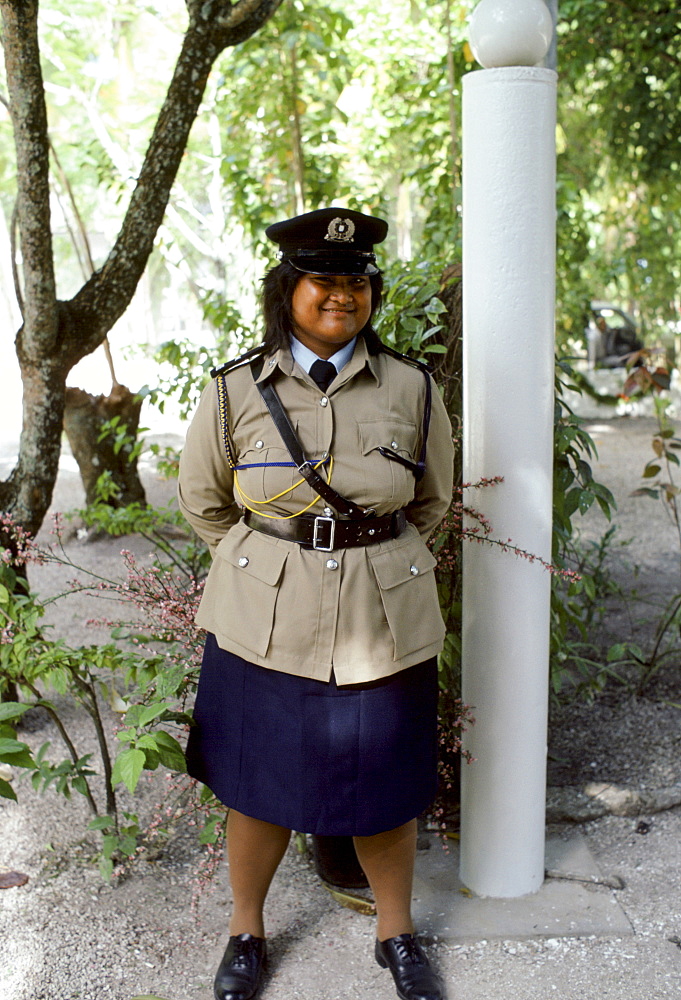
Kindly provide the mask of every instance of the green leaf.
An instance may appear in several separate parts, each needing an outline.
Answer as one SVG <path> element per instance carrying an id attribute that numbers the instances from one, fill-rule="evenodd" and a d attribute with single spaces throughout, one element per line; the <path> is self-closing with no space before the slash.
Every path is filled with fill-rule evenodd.
<path id="1" fill-rule="evenodd" d="M 86 779 L 81 775 L 76 775 L 72 780 L 72 787 L 82 795 L 87 795 L 89 790 Z"/>
<path id="2" fill-rule="evenodd" d="M 595 498 L 593 492 L 589 489 L 580 491 L 578 507 L 579 506 L 580 513 L 584 514 L 589 509 L 593 503 Z"/>
<path id="3" fill-rule="evenodd" d="M 653 463 L 649 463 L 645 468 L 642 474 L 642 478 L 652 478 L 659 474 L 661 470 L 661 466 L 657 464 Z"/>
<path id="4" fill-rule="evenodd" d="M 134 792 L 145 764 L 145 752 L 141 750 L 130 748 L 118 755 L 114 764 L 112 776 L 112 785 L 114 786 L 119 783 L 123 782 L 131 793 Z"/>
<path id="5" fill-rule="evenodd" d="M 17 801 L 17 797 L 16 793 L 10 783 L 4 779 L 0 778 L 0 797 Z"/>
<path id="6" fill-rule="evenodd" d="M 107 815 L 108 816 L 101 816 L 96 818 L 89 823 L 87 828 L 93 830 L 105 830 L 113 826 L 113 821 L 111 817 Z"/>
<path id="7" fill-rule="evenodd" d="M 612 510 L 611 505 L 606 502 L 602 497 L 597 495 L 596 499 L 601 510 L 607 519 L 611 521 L 612 514 Z"/>
<path id="8" fill-rule="evenodd" d="M 31 706 L 14 702 L 0 702 L 0 722 L 19 717 L 31 707 Z"/>
<path id="9" fill-rule="evenodd" d="M 139 727 L 143 727 L 163 713 L 167 706 L 164 704 L 159 705 L 155 705 L 145 706 L 140 713 L 137 724 Z"/>
<path id="10" fill-rule="evenodd" d="M 186 772 L 186 761 L 184 753 L 181 746 L 177 740 L 168 733 L 164 731 L 158 731 L 154 733 L 158 752 L 162 764 L 168 769 L 181 772 Z"/>
<path id="11" fill-rule="evenodd" d="M 423 321 L 411 316 L 403 316 L 400 321 L 401 327 L 411 333 L 417 333 L 423 328 Z"/>
<path id="12" fill-rule="evenodd" d="M 34 768 L 37 766 L 30 752 L 30 748 L 26 744 L 16 740 L 7 738 L 0 738 L 0 760 L 4 760 L 12 765 L 27 768 Z"/>
<path id="13" fill-rule="evenodd" d="M 569 519 L 571 516 L 577 509 L 579 505 L 581 493 L 582 491 L 578 488 L 573 488 L 566 494 L 564 502 L 564 516 Z"/>
<path id="14" fill-rule="evenodd" d="M 160 756 L 155 748 L 147 748 L 144 750 L 145 758 L 144 768 L 151 771 L 156 770 L 160 763 Z"/>
<path id="15" fill-rule="evenodd" d="M 155 735 L 151 733 L 144 734 L 135 741 L 135 746 L 141 749 L 148 749 L 157 750 L 157 745 Z"/>
<path id="16" fill-rule="evenodd" d="M 447 307 L 445 305 L 440 299 L 434 297 L 425 305 L 424 310 L 429 316 L 433 315 L 437 316 L 447 311 Z"/>

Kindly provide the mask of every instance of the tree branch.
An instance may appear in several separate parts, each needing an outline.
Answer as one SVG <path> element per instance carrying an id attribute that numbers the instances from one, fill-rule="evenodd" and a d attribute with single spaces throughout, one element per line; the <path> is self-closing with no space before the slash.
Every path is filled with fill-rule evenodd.
<path id="1" fill-rule="evenodd" d="M 24 304 L 17 259 L 18 205 L 18 200 L 15 200 L 10 223 L 10 243 L 11 265 L 14 289 L 17 301 L 22 318 L 24 317 Z"/>
<path id="2" fill-rule="evenodd" d="M 37 34 L 38 0 L 0 0 L 6 72 L 17 153 L 19 224 L 24 267 L 24 323 L 15 340 L 23 381 L 23 424 L 18 462 L 7 481 L 0 482 L 0 502 L 30 534 L 37 532 L 49 506 L 58 468 L 63 421 L 66 374 L 79 360 L 96 349 L 129 304 L 148 261 L 213 63 L 224 48 L 245 40 L 271 16 L 284 0 L 241 0 L 236 5 L 224 0 L 185 0 L 191 17 L 176 67 L 118 237 L 103 267 L 89 277 L 76 295 L 68 302 L 56 301 L 49 205 L 49 153 L 46 111 Z"/>
<path id="3" fill-rule="evenodd" d="M 27 360 L 35 361 L 54 350 L 57 334 L 56 292 L 52 248 L 49 181 L 49 149 L 46 110 L 40 60 L 37 23 L 38 0 L 15 1 L 0 0 L 9 104 L 13 125 L 17 163 L 17 189 L 18 221 L 23 265 L 24 323 L 17 345 Z"/>
<path id="4" fill-rule="evenodd" d="M 52 705 L 42 697 L 40 691 L 25 678 L 19 678 L 18 683 L 30 690 L 36 699 L 36 704 L 46 710 L 54 722 L 64 743 L 68 750 L 73 764 L 77 766 L 79 759 L 78 753 L 60 717 Z M 99 815 L 98 808 L 85 775 L 81 775 L 85 786 L 85 797 L 92 812 L 95 816 Z"/>
<path id="5" fill-rule="evenodd" d="M 183 155 L 191 128 L 196 117 L 212 65 L 222 49 L 248 38 L 277 8 L 283 0 L 243 0 L 234 7 L 225 0 L 208 0 L 204 3 L 188 3 L 191 19 L 169 89 L 152 135 L 142 168 L 118 237 L 103 267 L 92 275 L 70 302 L 61 304 L 67 316 L 65 335 L 69 338 L 67 347 L 73 363 L 94 350 L 127 307 L 152 251 L 156 233 L 163 220 L 170 192 Z"/>
<path id="6" fill-rule="evenodd" d="M 235 4 L 225 0 L 186 0 L 191 20 L 198 24 L 199 22 L 209 23 L 228 35 L 222 46 L 234 45 L 247 39 L 267 21 L 280 5 L 283 0 L 240 0 Z"/>
<path id="7" fill-rule="evenodd" d="M 281 0 L 265 0 L 239 0 L 229 14 L 225 26 L 232 34 L 239 29 L 248 32 L 247 38 L 267 20 L 280 4 Z M 233 40 L 230 44 L 237 44 Z"/>
<path id="8" fill-rule="evenodd" d="M 68 176 L 64 170 L 54 145 L 50 142 L 50 149 L 55 165 L 58 178 L 66 193 L 77 228 L 86 258 L 87 270 L 82 259 L 81 250 L 75 233 L 72 232 L 66 213 L 62 208 L 65 223 L 70 235 L 74 251 L 80 264 L 84 280 L 88 279 L 95 269 L 88 233 L 77 203 L 73 189 Z M 108 338 L 105 335 L 102 345 L 114 388 L 120 384 L 116 376 L 115 368 Z"/>

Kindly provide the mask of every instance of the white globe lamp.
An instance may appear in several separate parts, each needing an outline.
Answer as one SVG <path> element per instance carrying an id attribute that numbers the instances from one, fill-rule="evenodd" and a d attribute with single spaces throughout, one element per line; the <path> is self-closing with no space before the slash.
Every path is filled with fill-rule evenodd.
<path id="1" fill-rule="evenodd" d="M 552 18 L 544 0 L 481 0 L 472 13 L 469 24 L 469 36 L 471 49 L 477 61 L 485 68 L 493 68 L 511 66 L 535 66 L 544 58 L 550 46 L 554 30 Z"/>

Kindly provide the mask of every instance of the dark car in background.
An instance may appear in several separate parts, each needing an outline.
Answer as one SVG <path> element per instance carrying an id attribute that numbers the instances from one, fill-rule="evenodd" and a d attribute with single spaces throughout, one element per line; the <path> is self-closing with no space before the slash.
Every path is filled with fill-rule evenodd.
<path id="1" fill-rule="evenodd" d="M 611 368 L 624 366 L 629 355 L 643 348 L 643 343 L 633 317 L 624 310 L 606 301 L 595 300 L 590 303 L 589 319 L 585 332 L 590 367 L 598 367 Z"/>

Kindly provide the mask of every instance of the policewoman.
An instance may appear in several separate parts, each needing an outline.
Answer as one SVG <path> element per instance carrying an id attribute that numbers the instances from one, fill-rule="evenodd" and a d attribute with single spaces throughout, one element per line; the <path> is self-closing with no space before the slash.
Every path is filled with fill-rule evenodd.
<path id="1" fill-rule="evenodd" d="M 198 405 L 180 462 L 179 502 L 186 519 L 212 550 L 213 560 L 196 620 L 208 632 L 187 755 L 189 773 L 206 784 L 229 809 L 227 836 L 233 907 L 228 945 L 215 979 L 215 1000 L 247 1000 L 257 993 L 266 959 L 263 907 L 270 883 L 288 845 L 291 830 L 326 836 L 351 836 L 377 905 L 376 961 L 390 970 L 402 1000 L 441 1000 L 442 988 L 414 934 L 410 910 L 418 815 L 432 802 L 436 789 L 437 657 L 445 637 L 434 577 L 435 560 L 425 542 L 448 508 L 452 496 L 453 456 L 451 429 L 442 401 L 425 368 L 382 345 L 370 322 L 381 302 L 382 280 L 373 248 L 387 237 L 385 221 L 334 206 L 271 225 L 266 235 L 278 245 L 280 263 L 268 272 L 263 283 L 264 344 L 215 372 Z"/>

